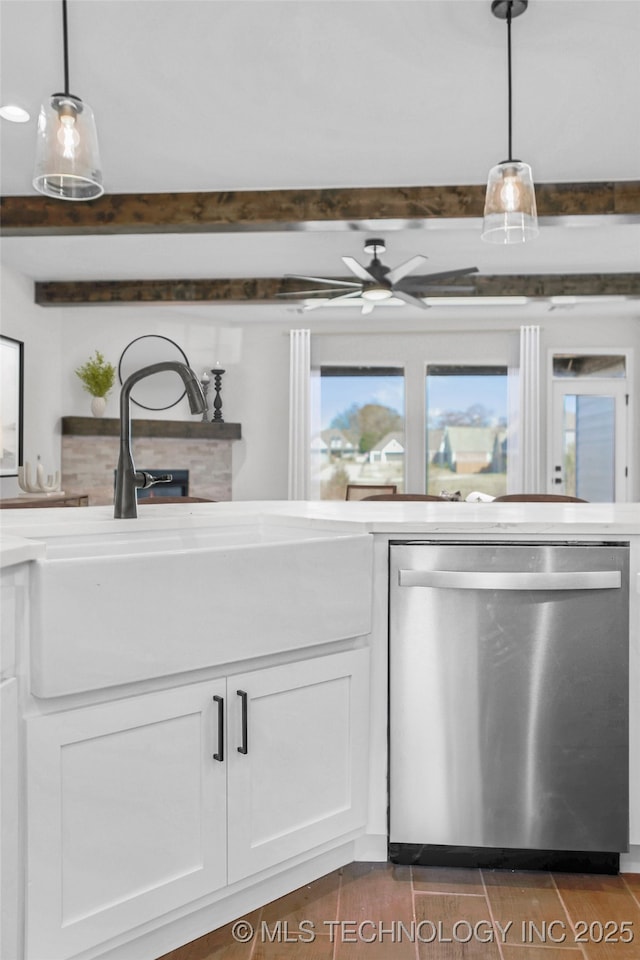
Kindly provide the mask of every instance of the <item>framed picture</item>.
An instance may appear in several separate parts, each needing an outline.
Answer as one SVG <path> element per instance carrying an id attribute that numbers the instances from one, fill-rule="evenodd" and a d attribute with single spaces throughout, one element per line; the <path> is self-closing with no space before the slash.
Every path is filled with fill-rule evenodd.
<path id="1" fill-rule="evenodd" d="M 18 467 L 22 464 L 23 452 L 23 354 L 24 346 L 23 342 L 4 336 L 0 336 L 0 476 L 18 476 Z"/>

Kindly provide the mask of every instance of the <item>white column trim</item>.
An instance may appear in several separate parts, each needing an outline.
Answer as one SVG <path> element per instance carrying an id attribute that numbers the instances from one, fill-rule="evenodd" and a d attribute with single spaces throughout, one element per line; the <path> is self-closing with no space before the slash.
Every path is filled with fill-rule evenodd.
<path id="1" fill-rule="evenodd" d="M 289 448 L 288 499 L 293 500 L 306 500 L 310 498 L 310 330 L 290 330 L 290 378 L 289 401 Z"/>
<path id="2" fill-rule="evenodd" d="M 541 476 L 541 403 L 540 378 L 540 326 L 521 326 L 520 331 L 520 415 L 519 448 L 521 493 L 542 493 Z"/>

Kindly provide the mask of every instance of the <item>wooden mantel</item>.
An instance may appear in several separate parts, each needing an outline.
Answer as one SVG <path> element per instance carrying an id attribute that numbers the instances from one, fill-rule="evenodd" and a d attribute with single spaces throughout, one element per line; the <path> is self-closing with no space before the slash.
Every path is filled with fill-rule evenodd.
<path id="1" fill-rule="evenodd" d="M 241 440 L 241 424 L 235 423 L 199 421 L 155 420 L 147 419 L 131 419 L 131 433 L 134 438 L 145 437 L 184 439 Z M 61 418 L 63 436 L 87 436 L 118 437 L 120 433 L 120 419 L 71 416 L 66 416 Z"/>

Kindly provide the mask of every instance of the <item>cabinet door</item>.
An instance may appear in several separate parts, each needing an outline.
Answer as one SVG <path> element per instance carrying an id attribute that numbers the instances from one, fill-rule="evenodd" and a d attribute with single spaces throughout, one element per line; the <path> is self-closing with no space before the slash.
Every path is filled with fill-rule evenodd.
<path id="1" fill-rule="evenodd" d="M 20 839 L 21 834 L 20 811 L 18 738 L 18 701 L 17 680 L 12 678 L 0 682 L 0 754 L 2 761 L 0 777 L 0 957 L 12 960 L 20 956 L 19 885 L 23 879 L 20 861 Z"/>
<path id="2" fill-rule="evenodd" d="M 229 724 L 228 781 L 229 815 L 229 883 L 234 882 L 363 826 L 366 819 L 366 804 L 368 721 L 368 650 L 362 649 L 228 677 Z M 246 702 L 246 729 L 243 736 L 243 709 Z"/>
<path id="3" fill-rule="evenodd" d="M 53 960 L 69 957 L 223 886 L 226 880 L 226 765 L 212 758 L 218 747 L 218 711 L 212 695 L 224 696 L 224 681 L 215 681 L 35 718 L 27 721 L 28 785 L 28 869 L 27 958 Z"/>

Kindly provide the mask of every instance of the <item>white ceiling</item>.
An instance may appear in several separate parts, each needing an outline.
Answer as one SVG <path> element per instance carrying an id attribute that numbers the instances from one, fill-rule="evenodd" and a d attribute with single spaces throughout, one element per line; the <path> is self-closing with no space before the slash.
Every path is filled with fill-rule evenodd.
<path id="1" fill-rule="evenodd" d="M 489 168 L 506 156 L 506 25 L 491 15 L 490 0 L 69 0 L 70 90 L 90 103 L 97 118 L 106 191 L 112 193 L 345 186 L 484 183 Z M 532 165 L 537 182 L 640 179 L 640 0 L 531 0 L 528 11 L 513 23 L 514 152 Z M 344 276 L 343 253 L 362 259 L 363 232 L 322 230 L 293 232 L 70 238 L 4 239 L 3 260 L 38 280 L 266 276 L 294 273 Z M 429 257 L 429 270 L 478 265 L 482 273 L 637 271 L 640 265 L 640 225 L 543 226 L 537 241 L 515 249 L 482 244 L 477 221 L 406 230 L 375 230 L 387 240 L 385 260 L 391 267 L 418 252 Z M 35 120 L 22 126 L 2 121 L 2 194 L 30 194 L 36 117 L 40 101 L 62 86 L 61 3 L 57 0 L 1 0 L 1 101 L 22 104 Z"/>

